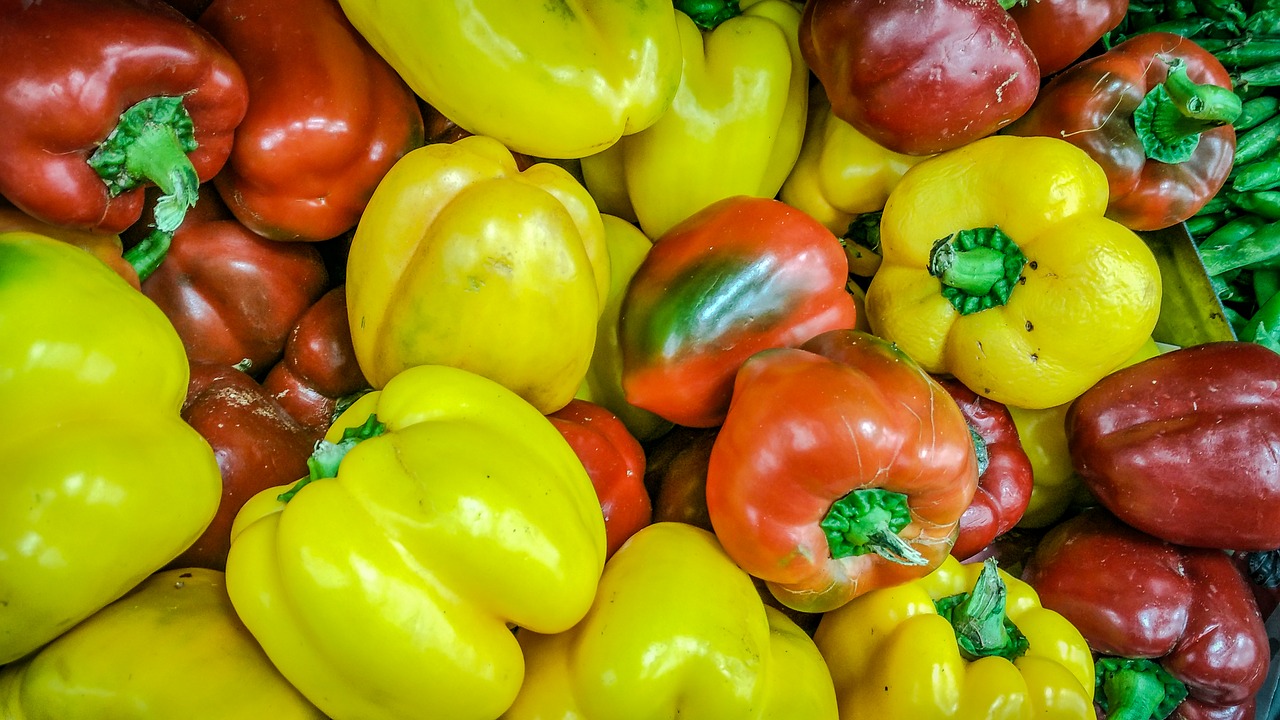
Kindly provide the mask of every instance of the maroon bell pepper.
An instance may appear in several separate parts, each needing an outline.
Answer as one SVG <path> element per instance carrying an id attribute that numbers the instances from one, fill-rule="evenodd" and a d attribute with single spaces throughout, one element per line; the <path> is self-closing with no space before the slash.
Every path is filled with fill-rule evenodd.
<path id="1" fill-rule="evenodd" d="M 710 456 L 717 433 L 717 428 L 687 428 L 677 426 L 656 440 L 648 449 L 645 481 L 653 503 L 653 522 L 675 521 L 692 525 L 714 532 L 707 507 L 706 482 Z"/>
<path id="2" fill-rule="evenodd" d="M 1068 409 L 1065 424 L 1072 465 L 1092 494 L 1123 521 L 1158 538 L 1184 545 L 1240 550 L 1280 549 L 1280 409 L 1280 355 L 1261 345 L 1243 342 L 1217 342 L 1175 350 L 1116 371 L 1079 396 Z"/>
<path id="3" fill-rule="evenodd" d="M 1109 31 L 1115 28 L 1124 18 L 1129 8 L 1129 0 L 1005 0 L 1002 4 L 1008 6 L 1008 12 L 1017 24 L 1023 38 L 1036 57 L 1042 77 L 1047 77 L 1067 67 L 1082 56 Z"/>
<path id="4" fill-rule="evenodd" d="M 1134 720 L 1244 720 L 1254 718 L 1254 697 L 1265 679 L 1271 654 L 1263 622 L 1248 585 L 1229 555 L 1219 550 L 1181 547 L 1160 540 L 1122 523 L 1099 507 L 1064 521 L 1048 532 L 1032 555 L 1021 577 L 1037 591 L 1043 606 L 1058 612 L 1080 631 L 1094 653 L 1098 686 L 1095 699 L 1106 717 Z"/>

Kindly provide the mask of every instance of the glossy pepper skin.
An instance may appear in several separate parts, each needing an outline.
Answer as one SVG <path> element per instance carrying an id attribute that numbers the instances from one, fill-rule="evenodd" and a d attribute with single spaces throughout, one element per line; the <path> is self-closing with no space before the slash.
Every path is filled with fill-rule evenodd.
<path id="1" fill-rule="evenodd" d="M 358 226 L 347 259 L 348 314 L 358 363 L 374 388 L 380 387 L 401 370 L 420 364 L 448 364 L 488 377 L 512 389 L 545 413 L 554 412 L 573 398 L 589 367 L 599 318 L 608 296 L 610 269 L 602 222 L 593 198 L 566 170 L 546 162 L 519 172 L 510 151 L 491 137 L 470 136 L 451 144 L 430 144 L 408 154 L 397 163 L 379 185 Z"/>
<path id="2" fill-rule="evenodd" d="M 797 35 L 803 4 L 786 0 L 721 0 L 708 3 L 685 0 L 676 3 L 684 61 L 680 85 L 670 107 L 651 127 L 624 137 L 604 152 L 582 159 L 586 184 L 606 212 L 635 217 L 646 235 L 657 238 L 681 221 L 714 202 L 738 195 L 774 198 L 798 157 L 805 130 L 809 72 L 800 51 Z"/>
<path id="3" fill-rule="evenodd" d="M 259 0 L 215 0 L 198 19 L 245 70 L 249 96 L 248 112 L 238 128 L 227 164 L 213 180 L 218 192 L 239 220 L 255 232 L 275 240 L 317 241 L 332 238 L 354 227 L 379 180 L 402 155 L 423 143 L 423 119 L 411 89 L 353 28 L 335 0 L 292 0 L 284 3 Z"/>
<path id="4" fill-rule="evenodd" d="M 845 290 L 848 263 L 837 239 L 816 220 L 774 199 L 736 196 L 704 208 L 660 237 L 633 276 L 622 302 L 619 325 L 619 342 L 623 361 L 622 384 L 628 401 L 677 424 L 692 427 L 712 427 L 724 419 L 738 366 L 755 352 L 773 347 L 795 346 L 824 331 L 852 327 L 857 319 L 854 301 Z"/>
<path id="5" fill-rule="evenodd" d="M 284 676 L 333 720 L 438 717 L 493 720 L 512 704 L 524 676 L 523 658 L 509 625 L 547 633 L 563 632 L 584 616 L 592 603 L 605 557 L 605 527 L 600 505 L 583 465 L 550 421 L 514 393 L 486 378 L 447 365 L 408 368 L 377 391 L 364 395 L 336 420 L 313 460 L 313 472 L 298 485 L 267 490 L 248 500 L 235 521 L 227 567 L 227 589 L 238 614 Z"/>
<path id="6" fill-rule="evenodd" d="M 238 619 L 226 593 L 223 573 L 203 568 L 178 568 L 153 574 L 124 596 L 25 660 L 0 668 L 0 716 L 10 720 L 99 720 L 106 718 L 153 720 L 195 716 L 213 719 L 268 717 L 283 720 L 324 720 L 324 716 L 280 676 Z"/>
<path id="7" fill-rule="evenodd" d="M 729 412 L 715 439 L 707 471 L 706 500 L 713 527 L 729 555 L 748 572 L 768 583 L 768 588 L 783 605 L 804 612 L 828 612 L 871 590 L 921 577 L 940 565 L 952 547 L 959 519 L 972 500 L 979 477 L 975 450 L 966 421 L 952 398 L 914 362 L 889 342 L 857 330 L 828 331 L 796 348 L 768 349 L 750 357 L 737 373 Z"/>
<path id="8" fill-rule="evenodd" d="M 0 43 L 9 58 L 0 74 L 0 116 L 6 118 L 4 133 L 0 133 L 0 194 L 29 214 L 50 224 L 117 234 L 138 220 L 143 210 L 143 185 L 157 183 L 173 198 L 161 228 L 172 232 L 195 197 L 197 185 L 212 178 L 227 160 L 235 130 L 247 109 L 247 89 L 243 74 L 232 58 L 206 33 L 161 0 L 59 0 L 34 3 L 23 0 L 5 0 L 0 6 Z M 177 123 L 184 139 L 154 125 L 148 139 L 163 151 L 147 155 L 137 142 L 128 170 L 112 169 L 113 190 L 88 162 L 121 121 L 122 114 L 140 102 L 156 97 L 180 98 L 189 120 L 188 129 Z"/>
<path id="9" fill-rule="evenodd" d="M 1021 37 L 1017 26 L 997 0 L 811 0 L 806 5 L 799 34 L 804 57 L 828 94 L 835 115 L 854 126 L 878 144 L 901 154 L 926 155 L 956 148 L 993 133 L 1020 117 L 1034 102 L 1041 78 L 1034 55 Z"/>
<path id="10" fill-rule="evenodd" d="M 1109 186 L 1107 216 L 1135 230 L 1156 230 L 1184 221 L 1202 208 L 1225 183 L 1234 159 L 1235 131 L 1229 124 L 1239 113 L 1240 101 L 1231 91 L 1231 76 L 1214 56 L 1189 39 L 1169 33 L 1148 32 L 1121 43 L 1104 54 L 1079 63 L 1052 79 L 1041 91 L 1034 106 L 1005 132 L 1018 135 L 1043 135 L 1063 139 L 1083 149 L 1105 170 Z M 1161 87 L 1166 90 L 1148 126 L 1142 119 L 1144 98 Z M 1182 62 L 1186 75 L 1175 82 L 1169 81 L 1172 62 Z M 1144 144 L 1143 135 L 1164 140 L 1150 147 Z M 1198 102 L 1204 105 L 1197 113 L 1188 109 Z M 1185 105 L 1174 100 L 1186 96 Z"/>
<path id="11" fill-rule="evenodd" d="M 26 231 L 61 240 L 84 250 L 104 263 L 136 289 L 140 289 L 140 283 L 136 269 L 124 259 L 122 239 L 116 235 L 78 230 L 52 225 L 38 220 L 0 199 L 0 232 Z"/>
<path id="12" fill-rule="evenodd" d="M 657 523 L 641 530 L 606 564 L 597 601 L 584 619 L 570 630 L 553 635 L 516 631 L 528 664 L 527 681 L 505 720 L 558 717 L 586 720 L 672 720 L 685 717 L 712 720 L 751 720 L 757 718 L 835 719 L 836 705 L 830 674 L 812 640 L 778 610 L 763 605 L 748 575 L 733 563 L 710 532 L 680 523 Z"/>
<path id="13" fill-rule="evenodd" d="M 1280 547 L 1280 469 L 1272 449 L 1280 428 L 1280 392 L 1275 383 L 1280 374 L 1280 354 L 1253 343 L 1231 341 L 1204 344 L 1172 351 L 1110 374 L 1074 401 L 1064 419 L 1072 464 L 1094 496 L 1121 520 L 1156 537 L 1183 545 L 1241 550 L 1268 550 Z"/>
<path id="14" fill-rule="evenodd" d="M 1006 9 L 1017 25 L 1021 36 L 1036 58 L 1041 77 L 1047 77 L 1067 67 L 1076 61 L 1108 32 L 1118 26 L 1129 8 L 1129 0 L 1018 0 Z"/>
<path id="15" fill-rule="evenodd" d="M 1060 522 L 1041 541 L 1028 562 L 1022 578 L 1036 589 L 1045 606 L 1063 614 L 1082 634 L 1098 657 L 1101 672 L 1095 700 L 1115 718 L 1126 705 L 1131 718 L 1172 718 L 1176 720 L 1243 720 L 1254 717 L 1254 697 L 1266 676 L 1270 653 L 1264 626 L 1247 583 L 1228 555 L 1216 550 L 1181 547 L 1154 538 L 1119 521 L 1099 507 Z M 1133 678 L 1113 677 L 1120 668 L 1146 675 L 1138 685 L 1151 685 L 1150 691 L 1127 696 L 1121 688 Z M 1118 658 L 1151 660 L 1136 667 L 1109 668 Z"/>
<path id="16" fill-rule="evenodd" d="M 1018 430 L 1007 407 L 978 395 L 952 378 L 938 378 L 938 382 L 957 404 L 971 430 L 978 437 L 974 440 L 979 466 L 979 482 L 972 502 L 959 519 L 959 534 L 950 554 L 963 561 L 980 552 L 997 538 L 1012 529 L 1021 519 L 1030 501 L 1034 485 L 1032 464 L 1020 442 Z"/>
<path id="17" fill-rule="evenodd" d="M 953 375 L 976 393 L 1005 404 L 1036 410 L 1069 402 L 1145 344 L 1160 313 L 1161 277 L 1153 253 L 1135 233 L 1105 216 L 1108 183 L 1102 170 L 1083 150 L 1057 138 L 992 136 L 924 161 L 910 169 L 891 193 L 879 224 L 883 261 L 867 289 L 866 308 L 872 330 L 894 343 L 931 373 Z"/>
<path id="18" fill-rule="evenodd" d="M 188 367 L 179 338 L 158 308 L 99 261 L 66 243 L 28 232 L 0 234 L 0 366 L 7 369 L 0 381 L 0 419 L 6 468 L 0 487 L 0 665 L 22 657 L 122 595 L 180 553 L 201 533 L 216 511 L 221 488 L 218 467 L 208 444 L 178 416 L 187 385 Z"/>
<path id="19" fill-rule="evenodd" d="M 670 105 L 680 80 L 682 56 L 674 9 L 665 3 L 603 2 L 587 4 L 514 4 L 506 0 L 481 0 L 477 2 L 441 2 L 341 0 L 343 10 L 354 26 L 423 99 L 467 131 L 494 138 L 512 150 L 542 158 L 580 158 L 607 148 L 621 137 L 651 126 Z"/>
<path id="20" fill-rule="evenodd" d="M 968 720 L 1083 719 L 1096 717 L 1092 702 L 1094 666 L 1086 641 L 1064 616 L 1042 604 L 1031 587 L 988 562 L 963 565 L 950 556 L 929 575 L 898 586 L 874 590 L 823 616 L 813 638 L 830 666 L 843 720 L 904 720 L 922 718 Z M 962 599 L 976 596 L 975 606 L 966 609 Z"/>

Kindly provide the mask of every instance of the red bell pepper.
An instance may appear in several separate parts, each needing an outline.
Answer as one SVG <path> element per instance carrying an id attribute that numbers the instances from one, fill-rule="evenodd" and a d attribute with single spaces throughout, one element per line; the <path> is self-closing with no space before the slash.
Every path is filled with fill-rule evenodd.
<path id="1" fill-rule="evenodd" d="M 354 227 L 378 182 L 402 155 L 423 143 L 423 119 L 411 89 L 351 26 L 336 0 L 215 0 L 198 20 L 245 70 L 249 91 L 249 110 L 240 126 L 226 167 L 213 180 L 220 194 L 236 217 L 253 231 L 275 240 L 317 241 L 332 238 Z"/>
<path id="2" fill-rule="evenodd" d="M 959 560 L 964 560 L 984 550 L 996 539 L 1012 529 L 1021 519 L 1030 501 L 1033 485 L 1032 465 L 1023 447 L 1011 414 L 1004 405 L 977 394 L 952 377 L 936 379 L 958 405 L 973 435 L 979 468 L 979 483 L 972 501 L 959 520 L 959 534 L 950 553 Z"/>
<path id="3" fill-rule="evenodd" d="M 825 332 L 796 348 L 775 348 L 752 355 L 737 372 L 730 409 L 712 447 L 707 474 L 707 505 L 715 533 L 734 560 L 749 573 L 766 581 L 771 592 L 786 606 L 806 612 L 827 612 L 870 590 L 921 577 L 940 565 L 951 549 L 959 519 L 973 499 L 978 479 L 975 447 L 962 412 L 937 382 L 892 343 L 855 329 Z"/>
<path id="4" fill-rule="evenodd" d="M 802 54 L 826 91 L 834 114 L 888 150 L 911 155 L 926 155 L 952 149 L 994 133 L 1023 114 L 1033 103 L 1041 81 L 1035 57 L 1021 36 L 1018 27 L 997 0 L 810 0 L 805 6 L 800 32 Z"/>
<path id="5" fill-rule="evenodd" d="M 594 487 L 604 515 L 607 545 L 606 558 L 610 557 L 628 538 L 650 523 L 652 515 L 651 501 L 644 484 L 646 459 L 643 448 L 618 417 L 602 406 L 580 399 L 574 399 L 547 417 L 567 441 L 583 465 Z"/>
<path id="6" fill-rule="evenodd" d="M 1065 419 L 1068 447 L 1073 467 L 1091 493 L 1124 522 L 1159 538 L 1183 545 L 1241 550 L 1280 549 L 1280 464 L 1277 460 L 1277 440 L 1280 434 L 1280 355 L 1258 344 L 1243 342 L 1217 342 L 1178 349 L 1113 372 L 1077 398 L 1069 408 Z"/>
<path id="7" fill-rule="evenodd" d="M 826 330 L 855 326 L 856 303 L 845 289 L 849 264 L 839 241 L 827 228 L 806 214 L 774 199 L 739 196 L 719 201 L 698 212 L 659 237 L 633 276 L 621 303 L 618 338 L 623 367 L 621 383 L 628 402 L 685 427 L 712 427 L 724 420 L 738 366 L 752 354 L 770 347 L 795 346 Z"/>
<path id="8" fill-rule="evenodd" d="M 1003 0 L 1009 13 L 1018 26 L 1021 36 L 1036 57 L 1041 77 L 1047 77 L 1067 67 L 1080 58 L 1109 31 L 1117 27 L 1124 18 L 1129 8 L 1129 0 Z"/>
<path id="9" fill-rule="evenodd" d="M 646 486 L 653 501 L 653 522 L 670 521 L 681 522 L 713 531 L 707 508 L 706 491 L 706 479 L 710 456 L 718 430 L 714 428 L 693 428 L 675 427 L 652 444 L 647 451 Z"/>
<path id="10" fill-rule="evenodd" d="M 0 117 L 4 118 L 4 131 L 0 133 L 0 194 L 29 214 L 50 224 L 117 234 L 138 220 L 143 210 L 143 187 L 153 183 L 164 190 L 155 212 L 157 229 L 172 233 L 196 199 L 198 184 L 212 178 L 226 161 L 235 131 L 247 108 L 247 86 L 239 66 L 214 39 L 171 6 L 157 0 L 0 0 L 0 44 L 6 59 L 0 66 Z"/>
<path id="11" fill-rule="evenodd" d="M 1135 230 L 1155 230 L 1173 225 L 1194 215 L 1222 188 L 1233 165 L 1236 135 L 1231 125 L 1242 107 L 1226 68 L 1211 54 L 1189 39 L 1171 33 L 1149 32 L 1132 37 L 1099 56 L 1080 62 L 1054 77 L 1041 91 L 1033 107 L 1005 132 L 1018 135 L 1041 135 L 1062 138 L 1086 151 L 1105 170 L 1110 188 L 1107 216 Z"/>
<path id="12" fill-rule="evenodd" d="M 1242 720 L 1254 718 L 1254 697 L 1266 677 L 1270 654 L 1265 628 L 1248 585 L 1229 556 L 1218 550 L 1178 547 L 1131 528 L 1097 507 L 1060 523 L 1048 532 L 1029 559 L 1022 578 L 1036 590 L 1044 607 L 1057 611 L 1079 630 L 1098 657 L 1095 663 L 1098 686 L 1094 697 L 1106 717 L 1133 720 Z"/>

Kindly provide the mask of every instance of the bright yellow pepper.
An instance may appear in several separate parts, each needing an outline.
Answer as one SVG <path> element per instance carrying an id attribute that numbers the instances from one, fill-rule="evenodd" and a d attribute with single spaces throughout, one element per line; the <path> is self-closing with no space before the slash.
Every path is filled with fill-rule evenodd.
<path id="1" fill-rule="evenodd" d="M 402 157 L 378 185 L 357 227 L 346 263 L 348 313 L 357 361 L 372 386 L 378 389 L 405 368 L 425 364 L 451 365 L 488 377 L 515 391 L 546 414 L 562 408 L 573 397 L 588 369 L 600 316 L 609 291 L 610 269 L 602 222 L 593 198 L 566 170 L 544 162 L 520 172 L 509 150 L 490 137 L 470 136 L 451 144 L 429 144 Z"/>
<path id="2" fill-rule="evenodd" d="M 569 631 L 553 635 L 517 631 L 528 665 L 525 685 L 505 719 L 561 718 L 579 720 L 666 720 L 680 718 L 731 720 L 799 718 L 821 720 L 836 718 L 835 694 L 828 669 L 812 640 L 780 611 L 764 605 L 750 577 L 733 563 L 710 532 L 684 523 L 662 522 L 642 528 L 608 561 L 592 611 Z"/>
<path id="3" fill-rule="evenodd" d="M 626 137 L 602 153 L 582 159 L 585 181 L 603 211 L 637 221 L 648 237 L 658 238 L 680 221 L 719 200 L 738 195 L 774 198 L 795 162 L 804 136 L 809 74 L 797 41 L 802 6 L 789 0 L 744 0 L 728 2 L 677 3 L 677 7 L 699 4 L 705 12 L 692 16 L 677 11 L 684 61 L 679 88 L 667 112 L 648 129 Z"/>
<path id="4" fill-rule="evenodd" d="M 170 569 L 151 576 L 128 595 L 107 606 L 24 661 L 0 668 L 0 718 L 11 720 L 169 720 L 176 718 L 303 720 L 324 720 L 324 716 L 280 675 L 236 616 L 224 587 L 223 574 L 213 569 Z"/>
<path id="5" fill-rule="evenodd" d="M 991 136 L 913 165 L 890 193 L 879 227 L 883 261 L 869 285 L 866 302 L 868 319 L 875 333 L 893 342 L 931 373 L 950 373 L 974 391 L 996 401 L 1032 410 L 1069 402 L 1135 352 L 1149 337 L 1160 312 L 1161 276 L 1153 253 L 1134 232 L 1104 216 L 1108 195 L 1107 179 L 1100 166 L 1081 150 L 1058 138 Z"/>
<path id="6" fill-rule="evenodd" d="M 842 720 L 1084 720 L 1093 718 L 1094 668 L 1091 652 L 1081 633 L 1056 612 L 1043 608 L 1033 588 L 995 567 L 994 561 L 964 565 L 949 556 L 937 570 L 922 578 L 897 586 L 873 590 L 823 616 L 813 638 L 832 671 Z"/>
<path id="7" fill-rule="evenodd" d="M 335 422 L 313 458 L 313 475 L 291 488 L 273 488 L 251 497 L 234 520 L 226 586 L 237 613 L 283 675 L 333 720 L 372 720 L 435 717 L 463 720 L 495 719 L 512 703 L 524 677 L 524 663 L 512 625 L 549 633 L 565 631 L 588 612 L 605 558 L 604 518 L 591 481 L 571 447 L 549 420 L 509 390 L 480 376 L 447 366 L 420 366 L 408 369 L 350 406 Z"/>
<path id="8" fill-rule="evenodd" d="M 6 459 L 0 486 L 0 665 L 28 654 L 127 592 L 190 546 L 214 517 L 223 491 L 220 473 L 210 445 L 178 415 L 187 389 L 189 368 L 181 340 L 167 318 L 154 304 L 96 258 L 70 244 L 27 232 L 0 233 L 0 454 Z"/>
<path id="9" fill-rule="evenodd" d="M 354 27 L 422 98 L 459 126 L 471 132 L 494 137 L 515 151 L 542 158 L 577 158 L 603 150 L 620 138 L 650 126 L 669 105 L 679 82 L 681 66 L 680 44 L 672 7 L 664 2 L 633 2 L 629 0 L 556 0 L 552 2 L 526 2 L 519 0 L 473 0 L 464 3 L 438 0 L 339 0 Z"/>

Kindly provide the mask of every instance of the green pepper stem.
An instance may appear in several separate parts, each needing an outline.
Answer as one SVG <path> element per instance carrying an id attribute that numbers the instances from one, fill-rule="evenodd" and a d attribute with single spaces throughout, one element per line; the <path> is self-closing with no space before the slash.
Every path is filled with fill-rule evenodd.
<path id="1" fill-rule="evenodd" d="M 964 251 L 956 250 L 954 244 L 946 243 L 930 258 L 930 272 L 947 285 L 973 295 L 985 295 L 1004 276 L 1003 253 L 990 248 L 980 247 Z"/>
<path id="2" fill-rule="evenodd" d="M 998 571 L 995 558 L 989 558 L 984 561 L 982 569 L 971 591 L 939 600 L 937 604 L 939 613 L 952 623 L 961 655 L 970 661 L 983 657 L 998 656 L 1012 661 L 1025 653 L 1030 644 L 1005 613 L 1007 589 Z"/>
<path id="3" fill-rule="evenodd" d="M 287 503 L 300 491 L 312 482 L 336 477 L 341 463 L 348 453 L 360 442 L 384 434 L 387 430 L 387 426 L 378 420 L 375 414 L 370 414 L 362 425 L 345 429 L 338 443 L 322 440 L 318 442 L 307 462 L 309 475 L 299 480 L 287 491 L 277 496 L 278 501 Z"/>
<path id="4" fill-rule="evenodd" d="M 990 462 L 990 457 L 987 443 L 973 426 L 969 425 L 968 427 L 976 454 L 978 469 L 978 476 L 981 477 L 986 471 Z"/>
<path id="5" fill-rule="evenodd" d="M 1191 158 L 1198 145 L 1201 132 L 1234 122 L 1242 112 L 1242 100 L 1233 90 L 1209 83 L 1201 84 L 1194 82 L 1188 75 L 1185 61 L 1175 58 L 1169 61 L 1169 70 L 1165 81 L 1151 89 L 1133 113 L 1135 130 L 1148 158 L 1171 164 L 1185 162 Z"/>
<path id="6" fill-rule="evenodd" d="M 942 293 L 959 312 L 965 315 L 1007 303 L 1027 260 L 1016 243 L 996 226 L 961 230 L 936 241 L 931 249 L 927 270 L 943 284 Z"/>
<path id="7" fill-rule="evenodd" d="M 820 524 L 827 538 L 832 558 L 836 559 L 874 553 L 888 560 L 905 565 L 927 565 L 927 559 L 897 533 L 911 523 L 911 517 L 906 495 L 877 488 L 867 488 L 853 491 L 833 503 Z"/>
<path id="8" fill-rule="evenodd" d="M 173 233 L 154 229 L 138 243 L 123 253 L 123 259 L 134 268 L 140 282 L 144 281 L 154 273 L 166 256 L 171 244 Z"/>
<path id="9" fill-rule="evenodd" d="M 675 0 L 675 8 L 690 17 L 699 28 L 708 31 L 713 30 L 726 20 L 736 17 L 742 13 L 739 0 Z"/>
<path id="10" fill-rule="evenodd" d="M 1109 720 L 1165 720 L 1187 696 L 1186 686 L 1157 664 L 1149 660 L 1108 657 L 1099 659 L 1095 665 L 1096 695 Z"/>

